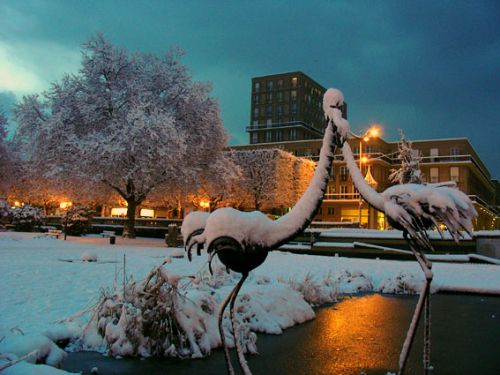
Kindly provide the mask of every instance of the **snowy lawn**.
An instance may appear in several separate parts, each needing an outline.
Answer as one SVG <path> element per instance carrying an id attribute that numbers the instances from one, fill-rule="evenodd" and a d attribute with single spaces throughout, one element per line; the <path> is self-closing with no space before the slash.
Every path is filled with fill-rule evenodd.
<path id="1" fill-rule="evenodd" d="M 1 345 L 7 345 L 12 335 L 10 329 L 17 327 L 26 334 L 38 335 L 54 328 L 53 322 L 72 315 L 86 307 L 90 301 L 95 304 L 101 289 L 112 287 L 117 270 L 119 284 L 122 279 L 123 255 L 126 255 L 126 272 L 137 280 L 142 279 L 167 256 L 171 257 L 172 262 L 164 266 L 167 271 L 181 276 L 198 275 L 200 270 L 206 271 L 207 255 L 194 256 L 191 263 L 185 258 L 178 258 L 179 249 L 165 247 L 164 241 L 153 239 L 124 240 L 118 237 L 116 245 L 109 245 L 109 240 L 97 237 L 71 238 L 67 241 L 44 237 L 38 234 L 0 232 L 0 336 L 8 336 Z M 367 291 L 390 293 L 418 292 L 423 280 L 422 272 L 415 262 L 376 260 L 300 255 L 272 251 L 263 265 L 254 271 L 243 287 L 237 304 L 242 305 L 242 314 L 247 314 L 249 329 L 257 332 L 278 333 L 290 326 L 314 318 L 314 313 L 309 305 L 333 302 L 340 294 Z M 433 291 L 444 290 L 476 291 L 500 294 L 500 265 L 434 263 Z M 239 278 L 239 275 L 228 275 L 217 285 L 212 285 L 213 302 L 219 304 Z M 209 333 L 203 345 L 199 344 L 202 355 L 220 344 L 215 322 L 217 313 L 215 309 L 207 324 Z M 182 289 L 196 301 L 199 286 L 188 284 Z M 97 256 L 97 262 L 83 262 L 80 257 L 85 253 Z M 193 356 L 201 354 L 193 351 Z M 253 351 L 250 344 L 247 349 Z"/>

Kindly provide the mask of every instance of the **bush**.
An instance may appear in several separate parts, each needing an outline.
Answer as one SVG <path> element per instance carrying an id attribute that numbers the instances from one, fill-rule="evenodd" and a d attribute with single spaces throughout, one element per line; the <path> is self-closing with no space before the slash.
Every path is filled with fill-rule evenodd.
<path id="1" fill-rule="evenodd" d="M 22 231 L 29 232 L 33 231 L 41 224 L 40 219 L 40 210 L 37 208 L 30 205 L 25 205 L 21 207 L 16 207 L 12 209 L 11 213 L 12 219 L 12 223 L 15 227 L 15 231 Z"/>
<path id="2" fill-rule="evenodd" d="M 87 233 L 91 232 L 91 219 L 95 214 L 94 210 L 87 208 L 78 206 L 74 206 L 67 210 L 62 217 L 62 224 L 66 226 L 66 234 L 76 236 L 80 236 Z"/>

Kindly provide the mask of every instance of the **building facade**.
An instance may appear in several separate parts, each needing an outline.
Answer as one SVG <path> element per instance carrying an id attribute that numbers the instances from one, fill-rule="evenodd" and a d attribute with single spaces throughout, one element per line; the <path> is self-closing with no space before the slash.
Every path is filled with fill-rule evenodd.
<path id="1" fill-rule="evenodd" d="M 250 135 L 250 144 L 233 147 L 237 149 L 256 148 L 277 148 L 290 152 L 296 156 L 306 157 L 314 160 L 318 158 L 324 126 L 322 106 L 322 96 L 325 89 L 303 73 L 293 72 L 262 77 L 252 78 L 252 102 L 251 124 L 247 129 Z M 474 224 L 475 230 L 500 229 L 499 182 L 492 180 L 489 172 L 466 137 L 449 139 L 413 140 L 413 147 L 421 157 L 420 168 L 425 182 L 433 182 L 455 181 L 459 189 L 470 196 L 479 215 Z M 340 223 L 351 222 L 372 229 L 385 229 L 387 225 L 384 214 L 370 207 L 362 199 L 355 188 L 341 154 L 335 156 L 332 166 L 332 176 L 329 182 L 322 206 L 314 220 L 319 221 Z M 381 138 L 372 138 L 368 140 L 351 139 L 349 142 L 357 161 L 366 160 L 359 165 L 367 181 L 379 192 L 383 191 L 392 184 L 388 178 L 392 170 L 400 167 L 398 156 L 398 142 L 388 142 Z M 281 90 L 287 94 L 277 95 Z M 285 116 L 283 111 L 285 107 L 288 112 Z M 291 107 L 295 101 L 297 107 Z"/>
<path id="2" fill-rule="evenodd" d="M 249 134 L 249 143 L 254 144 L 287 141 L 314 139 L 322 138 L 325 124 L 322 106 L 323 95 L 326 89 L 308 76 L 301 72 L 293 72 L 252 78 L 250 122 L 246 129 Z M 347 110 L 344 105 L 343 112 L 345 118 Z"/>

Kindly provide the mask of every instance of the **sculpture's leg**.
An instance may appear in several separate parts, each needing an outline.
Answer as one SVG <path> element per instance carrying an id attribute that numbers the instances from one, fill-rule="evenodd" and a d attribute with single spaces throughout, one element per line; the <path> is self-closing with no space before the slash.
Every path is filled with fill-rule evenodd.
<path id="1" fill-rule="evenodd" d="M 231 362 L 229 350 L 226 344 L 225 336 L 223 326 L 223 320 L 224 312 L 226 308 L 234 293 L 234 288 L 223 301 L 220 307 L 218 319 L 219 333 L 220 333 L 221 341 L 224 351 L 226 366 L 230 375 L 234 375 L 234 369 Z"/>
<path id="2" fill-rule="evenodd" d="M 430 351 L 430 306 L 429 302 L 430 294 L 430 286 L 433 277 L 433 273 L 427 265 L 430 263 L 422 252 L 416 250 L 410 239 L 409 245 L 425 275 L 425 281 L 418 300 L 407 335 L 404 342 L 399 361 L 399 374 L 403 374 L 415 335 L 416 330 L 425 304 L 426 309 L 424 314 L 426 319 L 424 330 L 424 371 L 427 375 L 429 369 Z"/>
<path id="3" fill-rule="evenodd" d="M 233 292 L 232 299 L 230 303 L 230 313 L 235 343 L 237 350 L 238 359 L 240 367 L 242 371 L 245 375 L 251 375 L 251 372 L 246 361 L 241 345 L 240 339 L 239 332 L 236 319 L 234 315 L 234 307 L 237 295 L 242 285 L 248 276 L 248 273 L 244 273 L 242 277 L 236 286 Z"/>
<path id="4" fill-rule="evenodd" d="M 420 255 L 425 264 L 429 266 L 427 270 L 431 274 L 426 279 L 429 285 L 425 301 L 424 312 L 424 346 L 423 359 L 424 373 L 427 374 L 430 370 L 431 337 L 431 296 L 430 287 L 432 280 L 432 272 L 430 271 L 432 264 L 427 258 L 423 252 L 420 252 Z"/>

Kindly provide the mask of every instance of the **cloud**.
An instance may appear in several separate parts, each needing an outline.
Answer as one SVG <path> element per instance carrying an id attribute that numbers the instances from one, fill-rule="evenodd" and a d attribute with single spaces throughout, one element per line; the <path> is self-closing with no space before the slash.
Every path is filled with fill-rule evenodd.
<path id="1" fill-rule="evenodd" d="M 13 93 L 18 97 L 26 94 L 39 92 L 49 88 L 51 82 L 58 80 L 62 77 L 65 72 L 74 72 L 78 69 L 80 57 L 78 46 L 74 49 L 68 49 L 56 43 L 50 42 L 40 42 L 35 44 L 22 42 L 0 42 L 0 91 L 8 91 Z"/>

